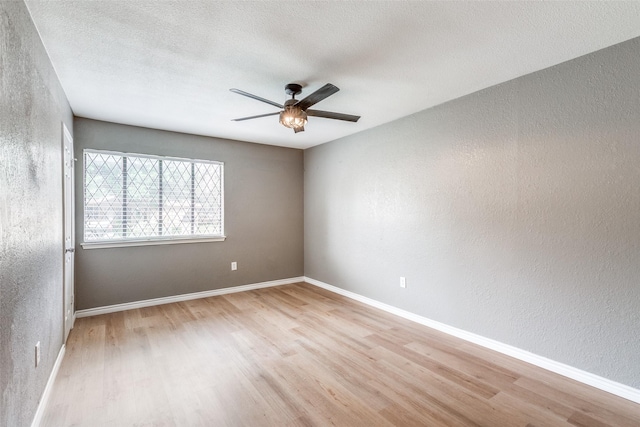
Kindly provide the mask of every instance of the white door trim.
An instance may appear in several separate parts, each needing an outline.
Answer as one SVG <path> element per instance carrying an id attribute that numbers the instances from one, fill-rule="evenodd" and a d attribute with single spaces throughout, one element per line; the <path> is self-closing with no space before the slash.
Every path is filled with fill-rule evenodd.
<path id="1" fill-rule="evenodd" d="M 69 333 L 73 326 L 75 318 L 74 272 L 75 258 L 75 193 L 74 189 L 75 183 L 75 160 L 73 148 L 73 139 L 66 125 L 62 122 L 62 147 L 63 211 L 63 315 L 64 341 L 65 343 Z"/>

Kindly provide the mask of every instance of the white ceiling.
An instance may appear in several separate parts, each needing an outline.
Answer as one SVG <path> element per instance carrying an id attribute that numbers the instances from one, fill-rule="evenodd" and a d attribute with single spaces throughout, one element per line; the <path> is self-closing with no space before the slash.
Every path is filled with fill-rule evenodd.
<path id="1" fill-rule="evenodd" d="M 423 2 L 196 1 L 47 1 L 25 0 L 76 116 L 160 129 L 299 148 L 307 148 L 388 122 L 461 96 L 524 75 L 640 35 L 640 2 Z M 342 90 L 312 108 L 362 115 L 358 124 L 311 117 L 305 132 L 296 134 L 279 124 L 277 115 L 238 123 L 230 119 L 278 111 L 275 107 L 229 92 L 234 87 L 283 104 L 286 98 L 284 85 L 293 81 L 305 86 L 300 99 L 330 81 Z"/>

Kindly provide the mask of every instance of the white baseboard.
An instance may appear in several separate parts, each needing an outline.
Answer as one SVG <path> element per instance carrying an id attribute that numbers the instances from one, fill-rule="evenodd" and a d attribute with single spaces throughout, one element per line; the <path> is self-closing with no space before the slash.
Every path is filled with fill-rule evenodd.
<path id="1" fill-rule="evenodd" d="M 87 317 L 116 312 L 165 304 L 202 298 L 240 292 L 300 282 L 304 282 L 304 277 L 295 277 L 293 278 L 283 279 L 257 283 L 225 288 L 199 292 L 166 297 L 145 300 L 81 310 L 76 311 L 75 316 L 77 318 Z"/>
<path id="2" fill-rule="evenodd" d="M 30 427 L 39 427 L 41 423 L 42 419 L 44 413 L 56 378 L 65 353 L 66 346 L 63 344 L 59 352 L 40 400 L 34 417 Z"/>
<path id="3" fill-rule="evenodd" d="M 529 352 L 510 345 L 441 323 L 363 296 L 308 277 L 304 277 L 305 282 L 358 301 L 423 325 L 515 358 L 594 387 L 640 404 L 640 390 L 596 375 L 579 369 Z"/>

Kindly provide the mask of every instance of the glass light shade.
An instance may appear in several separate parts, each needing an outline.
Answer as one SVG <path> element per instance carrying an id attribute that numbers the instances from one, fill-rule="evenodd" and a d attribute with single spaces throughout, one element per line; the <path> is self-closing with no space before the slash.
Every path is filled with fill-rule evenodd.
<path id="1" fill-rule="evenodd" d="M 298 128 L 303 128 L 307 121 L 307 114 L 298 107 L 290 107 L 286 106 L 284 111 L 280 113 L 280 123 L 286 127 L 295 129 Z"/>

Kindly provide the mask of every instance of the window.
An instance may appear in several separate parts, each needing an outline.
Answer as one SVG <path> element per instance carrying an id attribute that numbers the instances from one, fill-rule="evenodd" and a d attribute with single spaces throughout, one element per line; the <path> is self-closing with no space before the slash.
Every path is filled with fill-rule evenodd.
<path id="1" fill-rule="evenodd" d="M 137 244 L 179 243 L 194 240 L 224 240 L 223 219 L 223 163 L 211 161 L 185 159 L 91 150 L 84 150 L 84 247 L 104 247 Z"/>

